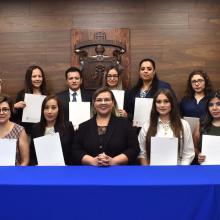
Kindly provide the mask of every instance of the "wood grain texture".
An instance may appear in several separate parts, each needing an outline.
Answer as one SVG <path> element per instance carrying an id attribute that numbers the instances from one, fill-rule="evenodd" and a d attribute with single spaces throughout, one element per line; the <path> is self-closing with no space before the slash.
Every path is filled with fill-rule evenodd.
<path id="1" fill-rule="evenodd" d="M 104 28 L 130 28 L 130 86 L 134 85 L 138 78 L 138 64 L 141 59 L 148 57 L 155 59 L 157 66 L 157 70 L 159 77 L 163 80 L 170 82 L 176 93 L 179 99 L 183 94 L 188 74 L 194 69 L 199 68 L 204 69 L 209 75 L 216 89 L 220 88 L 220 79 L 219 75 L 220 67 L 220 0 L 156 0 L 152 1 L 142 0 L 101 0 L 59 0 L 55 1 L 49 0 L 22 0 L 18 1 L 12 0 L 0 2 L 0 76 L 3 80 L 2 91 L 14 97 L 18 90 L 22 89 L 24 80 L 24 75 L 28 66 L 35 64 L 39 65 L 44 69 L 47 76 L 48 89 L 53 93 L 63 90 L 65 87 L 65 81 L 64 72 L 71 64 L 71 30 L 75 28 L 101 29 Z"/>

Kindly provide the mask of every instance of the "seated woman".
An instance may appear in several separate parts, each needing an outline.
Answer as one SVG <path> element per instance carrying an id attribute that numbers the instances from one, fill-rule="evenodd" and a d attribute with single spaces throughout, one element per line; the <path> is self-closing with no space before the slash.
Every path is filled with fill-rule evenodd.
<path id="1" fill-rule="evenodd" d="M 36 165 L 37 163 L 36 155 L 34 146 L 33 142 L 33 138 L 35 138 L 49 134 L 52 134 L 56 132 L 59 132 L 65 163 L 66 165 L 70 165 L 71 164 L 72 154 L 71 149 L 72 151 L 72 145 L 74 137 L 74 131 L 73 126 L 71 122 L 64 121 L 64 117 L 60 100 L 54 95 L 52 95 L 45 98 L 42 104 L 41 117 L 41 121 L 33 126 L 31 134 L 32 141 L 31 148 L 31 159 L 30 164 L 32 165 Z"/>
<path id="2" fill-rule="evenodd" d="M 150 161 L 151 137 L 174 137 L 178 138 L 178 164 L 185 165 L 189 165 L 192 161 L 194 157 L 194 148 L 192 136 L 191 132 L 190 127 L 187 121 L 180 119 L 178 108 L 176 100 L 173 96 L 171 91 L 167 89 L 160 89 L 155 95 L 153 101 L 151 113 L 149 121 L 145 123 L 141 130 L 139 134 L 139 140 L 141 151 L 138 157 L 142 165 L 149 165 Z"/>
<path id="3" fill-rule="evenodd" d="M 125 101 L 125 110 L 128 114 L 129 119 L 133 122 L 134 109 L 135 103 L 135 99 L 136 97 L 145 98 L 153 98 L 158 89 L 163 88 L 170 89 L 172 92 L 174 94 L 169 83 L 159 80 L 156 73 L 156 67 L 155 62 L 151 59 L 147 58 L 140 61 L 139 66 L 139 79 L 136 85 L 127 93 L 126 92 Z"/>
<path id="4" fill-rule="evenodd" d="M 46 78 L 44 72 L 42 68 L 38 66 L 31 66 L 27 69 L 25 77 L 25 88 L 22 90 L 18 92 L 14 106 L 15 111 L 14 114 L 13 119 L 17 124 L 23 125 L 28 135 L 30 133 L 33 123 L 22 123 L 22 117 L 23 109 L 25 108 L 26 104 L 24 101 L 24 97 L 25 93 L 42 95 L 46 95 L 47 94 L 46 89 Z"/>
<path id="5" fill-rule="evenodd" d="M 4 95 L 0 95 L 0 138 L 3 139 L 17 139 L 16 158 L 15 164 L 23 166 L 28 165 L 29 161 L 29 147 L 28 138 L 26 133 L 23 127 L 17 124 L 10 121 L 10 118 L 13 111 L 13 105 L 12 101 L 9 97 Z"/>
<path id="6" fill-rule="evenodd" d="M 201 163 L 205 161 L 205 155 L 203 155 L 199 152 L 201 152 L 202 140 L 202 135 L 211 135 L 220 136 L 220 91 L 216 91 L 218 92 L 213 92 L 209 95 L 206 106 L 206 115 L 204 120 L 199 123 L 195 129 L 194 136 L 195 147 L 196 147 L 198 155 L 198 162 Z"/>
<path id="7" fill-rule="evenodd" d="M 122 90 L 122 84 L 120 76 L 121 76 L 121 70 L 119 70 L 117 66 L 111 66 L 107 69 L 106 80 L 106 86 L 111 90 Z M 126 111 L 122 109 L 118 109 L 117 111 L 117 115 L 121 117 L 127 117 L 127 115 Z"/>
<path id="8" fill-rule="evenodd" d="M 185 93 L 185 95 L 182 99 L 180 103 L 180 111 L 182 116 L 190 117 L 194 117 L 202 119 L 205 115 L 205 109 L 208 96 L 212 90 L 212 86 L 208 76 L 204 71 L 200 70 L 196 70 L 191 73 L 190 74 L 187 81 L 187 85 Z"/>
<path id="9" fill-rule="evenodd" d="M 116 105 L 116 101 L 113 94 L 111 90 L 106 87 L 96 90 L 93 95 L 92 104 L 95 112 L 95 116 L 91 119 L 79 125 L 79 129 L 76 134 L 73 147 L 73 159 L 76 164 L 92 165 L 97 166 L 106 166 L 128 164 L 132 164 L 136 162 L 136 159 L 139 152 L 139 148 L 137 136 L 135 132 L 127 118 L 119 117 L 115 117 Z"/>

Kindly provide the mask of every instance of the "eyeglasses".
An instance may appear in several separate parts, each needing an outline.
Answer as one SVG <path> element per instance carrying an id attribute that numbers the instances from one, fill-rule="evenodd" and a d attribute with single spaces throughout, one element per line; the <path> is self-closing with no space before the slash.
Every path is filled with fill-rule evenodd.
<path id="1" fill-rule="evenodd" d="M 203 79 L 199 79 L 197 80 L 192 80 L 191 83 L 194 84 L 199 83 L 199 84 L 204 82 L 204 80 Z"/>
<path id="2" fill-rule="evenodd" d="M 110 102 L 113 100 L 109 98 L 102 98 L 104 99 L 100 98 L 98 98 L 94 101 L 98 103 L 102 103 L 105 102 L 103 103 Z"/>
<path id="3" fill-rule="evenodd" d="M 118 78 L 120 76 L 116 75 L 107 75 L 107 78 Z"/>
<path id="4" fill-rule="evenodd" d="M 0 108 L 0 113 L 6 114 L 11 110 L 8 108 L 2 108 L 1 110 Z"/>

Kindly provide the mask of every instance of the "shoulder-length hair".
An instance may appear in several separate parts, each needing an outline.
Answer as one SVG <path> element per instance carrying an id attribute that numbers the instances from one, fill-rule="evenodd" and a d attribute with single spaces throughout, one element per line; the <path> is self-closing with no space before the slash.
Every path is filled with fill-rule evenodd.
<path id="1" fill-rule="evenodd" d="M 62 105 L 61 102 L 57 96 L 55 95 L 48 95 L 44 100 L 42 104 L 41 112 L 40 129 L 41 133 L 44 134 L 47 124 L 47 122 L 44 115 L 44 112 L 47 102 L 52 99 L 56 100 L 58 107 L 58 115 L 56 119 L 55 126 L 54 126 L 61 134 L 65 127 L 64 116 Z"/>
<path id="2" fill-rule="evenodd" d="M 218 98 L 220 101 L 220 90 L 216 91 L 214 91 L 209 94 L 208 99 L 206 105 L 206 113 L 205 117 L 203 121 L 201 121 L 200 126 L 201 135 L 202 134 L 206 134 L 209 130 L 212 124 L 213 118 L 209 110 L 209 105 L 212 99 L 214 98 Z"/>
<path id="3" fill-rule="evenodd" d="M 110 70 L 114 69 L 117 73 L 118 75 L 118 83 L 116 87 L 118 89 L 122 89 L 122 86 L 121 75 L 123 71 L 123 69 L 120 69 L 118 65 L 110 65 L 106 70 L 105 76 L 104 80 L 105 78 L 105 84 L 104 82 L 105 86 L 109 87 L 108 86 L 107 80 L 107 76 Z"/>
<path id="4" fill-rule="evenodd" d="M 155 61 L 149 58 L 144 58 L 146 59 L 141 60 L 139 64 L 139 71 L 140 71 L 141 66 L 143 62 L 150 62 L 152 64 L 154 71 L 155 69 L 155 74 L 153 79 L 152 82 L 151 87 L 151 91 L 154 93 L 152 94 L 156 93 L 157 89 L 158 79 L 158 77 L 156 73 L 156 66 Z M 143 80 L 139 77 L 138 81 L 134 88 L 137 93 L 140 90 L 143 85 Z"/>
<path id="5" fill-rule="evenodd" d="M 106 87 L 102 87 L 98 89 L 93 93 L 92 100 L 92 110 L 95 115 L 96 113 L 96 111 L 94 107 L 94 104 L 98 95 L 102 93 L 106 92 L 110 93 L 112 101 L 113 101 L 114 105 L 112 112 L 112 115 L 117 116 L 117 111 L 118 109 L 116 100 L 113 93 L 109 88 L 105 86 Z"/>
<path id="6" fill-rule="evenodd" d="M 188 77 L 187 82 L 185 93 L 185 98 L 189 98 L 189 99 L 193 97 L 195 93 L 194 89 L 192 88 L 192 84 L 191 80 L 194 75 L 200 75 L 205 81 L 205 87 L 204 92 L 206 97 L 209 93 L 211 93 L 213 89 L 212 86 L 212 85 L 207 73 L 202 70 L 195 70 L 191 72 Z"/>
<path id="7" fill-rule="evenodd" d="M 151 137 L 152 137 L 156 136 L 157 132 L 157 127 L 159 115 L 158 111 L 156 109 L 156 103 L 157 99 L 160 94 L 164 94 L 168 99 L 171 105 L 170 118 L 170 122 L 172 130 L 174 134 L 174 136 L 178 138 L 179 154 L 180 156 L 180 140 L 181 136 L 182 138 L 184 137 L 183 133 L 184 133 L 179 112 L 178 105 L 176 99 L 173 95 L 171 91 L 168 89 L 159 89 L 156 93 L 153 99 L 152 109 L 150 115 L 150 122 L 146 137 L 146 145 L 147 159 L 150 160 L 151 139 Z"/>
<path id="8" fill-rule="evenodd" d="M 26 72 L 25 79 L 25 89 L 24 87 L 25 93 L 29 93 L 31 94 L 33 93 L 32 76 L 33 70 L 38 69 L 41 71 L 42 77 L 42 83 L 40 87 L 40 92 L 41 90 L 42 95 L 46 95 L 47 94 L 46 87 L 46 79 L 45 74 L 43 70 L 40 66 L 33 65 L 29 67 L 28 68 Z"/>

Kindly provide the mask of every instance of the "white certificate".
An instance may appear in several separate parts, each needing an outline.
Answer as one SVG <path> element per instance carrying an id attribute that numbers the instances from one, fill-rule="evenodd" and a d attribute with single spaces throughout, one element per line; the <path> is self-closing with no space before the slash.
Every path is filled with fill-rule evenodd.
<path id="1" fill-rule="evenodd" d="M 150 165 L 177 165 L 178 157 L 178 140 L 177 138 L 159 137 L 152 137 L 151 140 L 151 148 L 150 161 Z"/>
<path id="2" fill-rule="evenodd" d="M 220 165 L 220 136 L 206 135 L 202 135 L 202 154 L 206 156 L 205 161 L 201 164 L 204 165 Z"/>
<path id="3" fill-rule="evenodd" d="M 17 139 L 0 139 L 0 166 L 13 166 L 15 165 L 16 151 L 16 147 Z"/>
<path id="4" fill-rule="evenodd" d="M 75 129 L 75 127 L 76 127 L 83 122 L 89 120 L 90 118 L 90 102 L 69 102 L 69 121 L 71 121 Z"/>
<path id="5" fill-rule="evenodd" d="M 134 115 L 133 122 L 133 126 L 142 127 L 144 123 L 150 119 L 150 114 L 152 107 L 153 99 L 151 98 L 136 98 L 135 100 Z"/>
<path id="6" fill-rule="evenodd" d="M 195 130 L 196 124 L 200 123 L 199 122 L 199 118 L 191 117 L 184 117 L 184 121 L 185 120 L 189 123 L 192 135 L 194 131 Z"/>
<path id="7" fill-rule="evenodd" d="M 118 109 L 123 110 L 124 108 L 124 95 L 125 91 L 123 90 L 112 90 L 113 93 L 117 103 Z"/>
<path id="8" fill-rule="evenodd" d="M 26 107 L 23 109 L 22 122 L 36 123 L 40 121 L 41 115 L 41 109 L 42 103 L 44 99 L 47 96 L 41 95 L 29 94 L 25 93 L 24 102 L 26 103 Z"/>
<path id="9" fill-rule="evenodd" d="M 36 138 L 33 139 L 36 153 L 38 164 L 38 165 L 43 166 L 51 166 L 55 165 L 56 166 L 61 165 L 65 165 L 62 148 L 60 138 L 59 133 L 54 133 L 56 134 L 51 134 Z"/>

